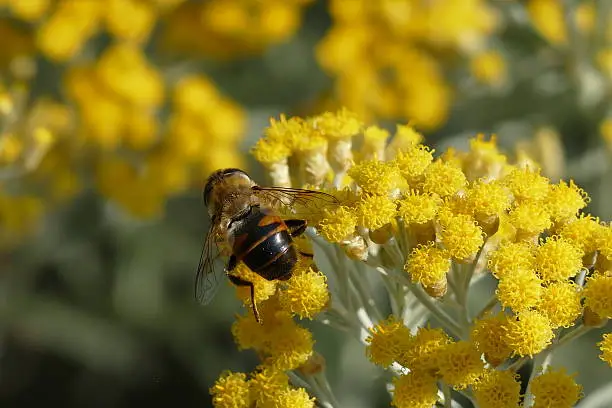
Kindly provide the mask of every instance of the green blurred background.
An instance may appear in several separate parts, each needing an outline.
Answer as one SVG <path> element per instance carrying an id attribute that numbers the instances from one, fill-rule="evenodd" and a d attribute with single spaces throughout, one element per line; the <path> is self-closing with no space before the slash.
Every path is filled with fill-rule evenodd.
<path id="1" fill-rule="evenodd" d="M 550 179 L 572 178 L 592 196 L 588 211 L 605 220 L 612 219 L 612 166 L 612 35 L 610 1 L 555 1 L 381 0 L 379 4 L 361 0 L 312 1 L 248 0 L 185 1 L 177 0 L 0 0 L 0 164 L 0 406 L 25 407 L 56 403 L 64 407 L 211 406 L 208 389 L 223 370 L 250 371 L 258 363 L 255 354 L 236 350 L 229 327 L 242 307 L 228 283 L 208 307 L 200 307 L 193 299 L 194 275 L 208 219 L 199 191 L 207 175 L 217 167 L 242 166 L 263 184 L 267 181 L 262 170 L 247 154 L 271 118 L 281 113 L 307 115 L 344 105 L 393 131 L 395 123 L 414 123 L 438 153 L 451 146 L 462 149 L 476 133 L 497 134 L 499 146 L 514 160 L 538 163 Z M 389 400 L 381 373 L 365 359 L 363 347 L 314 322 L 316 349 L 327 357 L 329 378 L 344 407 L 386 406 Z M 587 395 L 612 378 L 611 369 L 598 359 L 594 344 L 605 328 L 556 353 L 554 361 L 576 371 Z"/>

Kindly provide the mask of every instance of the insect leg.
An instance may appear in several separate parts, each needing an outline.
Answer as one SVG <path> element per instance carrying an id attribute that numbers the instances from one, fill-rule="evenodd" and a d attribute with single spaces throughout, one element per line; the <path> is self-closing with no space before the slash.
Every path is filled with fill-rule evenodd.
<path id="1" fill-rule="evenodd" d="M 237 259 L 235 255 L 231 255 L 229 259 L 228 263 L 226 267 L 226 272 L 228 272 L 228 273 L 232 271 L 236 268 L 237 264 Z"/>
<path id="2" fill-rule="evenodd" d="M 286 224 L 289 230 L 290 234 L 293 238 L 297 237 L 303 234 L 307 227 L 307 221 L 298 219 L 290 219 L 285 221 Z M 309 258 L 314 258 L 314 254 L 301 251 L 298 251 L 300 255 Z"/>
<path id="3" fill-rule="evenodd" d="M 228 273 L 227 275 L 229 279 L 234 285 L 239 286 L 250 286 L 250 292 L 252 307 L 255 319 L 258 323 L 262 323 L 257 308 L 255 301 L 254 284 L 251 282 L 243 279 L 235 275 Z M 231 257 L 230 262 L 231 264 Z"/>
<path id="4" fill-rule="evenodd" d="M 295 219 L 290 219 L 285 221 L 285 223 L 287 226 L 289 230 L 291 237 L 297 237 L 303 234 L 307 227 L 307 223 L 305 220 Z"/>

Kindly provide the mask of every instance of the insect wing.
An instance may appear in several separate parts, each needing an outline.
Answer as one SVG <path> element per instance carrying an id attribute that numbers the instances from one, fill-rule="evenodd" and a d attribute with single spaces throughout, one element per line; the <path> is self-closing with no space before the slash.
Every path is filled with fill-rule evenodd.
<path id="1" fill-rule="evenodd" d="M 307 218 L 312 215 L 320 214 L 324 209 L 340 205 L 340 201 L 332 195 L 321 191 L 294 188 L 278 187 L 268 187 L 254 186 L 252 188 L 254 193 L 262 203 L 282 212 L 286 212 L 294 216 Z"/>
<path id="2" fill-rule="evenodd" d="M 222 268 L 215 268 L 215 264 L 220 255 L 215 241 L 216 231 L 214 227 L 211 227 L 209 232 L 206 237 L 204 242 L 196 275 L 195 282 L 195 297 L 201 304 L 206 305 L 213 299 L 220 285 L 221 280 Z"/>

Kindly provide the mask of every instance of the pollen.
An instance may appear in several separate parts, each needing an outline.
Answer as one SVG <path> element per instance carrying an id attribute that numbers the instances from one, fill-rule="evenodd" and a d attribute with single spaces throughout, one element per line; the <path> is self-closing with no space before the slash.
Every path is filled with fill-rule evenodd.
<path id="1" fill-rule="evenodd" d="M 441 160 L 437 160 L 428 166 L 423 173 L 424 179 L 420 186 L 423 192 L 436 194 L 442 197 L 452 196 L 464 188 L 467 184 L 467 180 L 464 174 L 460 168 L 450 163 Z"/>
<path id="2" fill-rule="evenodd" d="M 388 195 L 399 187 L 400 177 L 399 169 L 392 164 L 375 159 L 373 160 L 367 160 L 353 166 L 349 169 L 348 174 L 362 190 L 371 194 L 380 195 Z"/>
<path id="3" fill-rule="evenodd" d="M 582 387 L 575 382 L 573 376 L 567 374 L 564 369 L 554 370 L 549 369 L 548 371 L 534 378 L 531 382 L 531 392 L 534 397 L 534 408 L 546 408 L 550 407 L 561 408 L 569 408 L 574 407 L 577 402 L 582 396 Z"/>
<path id="4" fill-rule="evenodd" d="M 398 378 L 393 378 L 394 388 L 393 397 L 390 405 L 397 408 L 430 408 L 435 405 L 438 399 L 438 389 L 435 376 L 422 372 L 412 372 L 402 375 Z"/>
<path id="5" fill-rule="evenodd" d="M 535 270 L 535 250 L 534 246 L 526 242 L 507 243 L 503 242 L 498 249 L 489 254 L 488 266 L 494 276 L 500 279 L 510 276 L 518 271 L 531 270 Z"/>
<path id="6" fill-rule="evenodd" d="M 498 181 L 485 182 L 484 180 L 480 180 L 473 183 L 471 187 L 467 191 L 466 203 L 472 209 L 475 215 L 479 217 L 488 217 L 501 214 L 510 208 L 511 202 L 511 197 L 509 189 Z"/>
<path id="7" fill-rule="evenodd" d="M 576 275 L 582 266 L 582 262 L 583 252 L 568 241 L 555 236 L 547 238 L 536 250 L 536 269 L 543 281 L 548 282 L 565 280 Z"/>
<path id="8" fill-rule="evenodd" d="M 599 358 L 603 361 L 607 363 L 612 367 L 612 333 L 603 334 L 602 342 L 597 343 L 597 345 L 600 349 L 602 354 L 599 355 Z"/>
<path id="9" fill-rule="evenodd" d="M 246 375 L 243 373 L 235 373 L 227 371 L 221 374 L 221 375 L 210 389 L 209 391 L 212 396 L 212 400 L 214 408 L 249 408 L 251 405 L 250 390 Z"/>
<path id="10" fill-rule="evenodd" d="M 588 278 L 584 290 L 585 301 L 584 305 L 589 308 L 601 318 L 612 318 L 612 272 L 603 273 L 599 272 Z"/>
<path id="11" fill-rule="evenodd" d="M 484 364 L 481 358 L 481 354 L 477 349 L 473 343 L 466 341 L 461 341 L 449 344 L 441 350 L 438 357 L 438 371 L 444 381 L 458 390 L 464 389 L 468 386 L 473 384 L 484 372 Z"/>
<path id="12" fill-rule="evenodd" d="M 463 214 L 459 214 L 448 217 L 440 218 L 440 224 L 439 239 L 444 247 L 455 260 L 460 261 L 469 260 L 473 258 L 484 243 L 484 235 L 482 230 L 471 216 Z"/>
<path id="13" fill-rule="evenodd" d="M 420 283 L 426 287 L 432 287 L 441 281 L 446 279 L 446 275 L 451 266 L 451 261 L 446 251 L 437 247 L 432 242 L 426 245 L 420 245 L 412 250 L 404 266 L 404 270 L 408 273 L 413 281 Z"/>
<path id="14" fill-rule="evenodd" d="M 592 253 L 599 248 L 599 244 L 598 237 L 601 232 L 601 226 L 598 219 L 590 215 L 581 215 L 572 221 L 565 224 L 559 231 L 559 235 L 580 249 L 586 254 Z M 612 253 L 612 244 L 610 244 L 611 255 Z"/>
<path id="15" fill-rule="evenodd" d="M 404 352 L 401 357 L 400 363 L 412 370 L 425 371 L 433 373 L 437 370 L 437 358 L 445 346 L 451 343 L 451 339 L 442 329 L 434 328 L 429 328 L 421 327 L 418 331 L 411 339 L 409 346 Z"/>
<path id="16" fill-rule="evenodd" d="M 332 243 L 342 242 L 350 237 L 354 234 L 357 223 L 357 218 L 353 209 L 345 206 L 341 206 L 331 211 L 326 210 L 324 217 L 319 223 L 317 227 L 318 232 L 323 238 Z"/>
<path id="17" fill-rule="evenodd" d="M 371 230 L 375 230 L 380 228 L 391 222 L 395 217 L 397 213 L 397 208 L 395 203 L 387 197 L 373 195 L 364 197 L 357 203 L 355 213 L 356 213 L 358 225 L 362 226 Z"/>
<path id="18" fill-rule="evenodd" d="M 329 293 L 326 280 L 326 276 L 321 273 L 310 270 L 299 273 L 294 273 L 287 283 L 287 286 L 280 291 L 279 296 L 279 300 L 282 308 L 302 318 L 312 319 L 322 311 L 327 305 L 329 301 Z"/>
<path id="19" fill-rule="evenodd" d="M 438 197 L 431 194 L 421 194 L 413 190 L 412 190 L 398 201 L 399 205 L 398 214 L 407 224 L 423 224 L 434 219 L 440 205 L 440 200 Z"/>
<path id="20" fill-rule="evenodd" d="M 585 191 L 580 188 L 571 180 L 568 185 L 565 181 L 562 181 L 558 184 L 551 186 L 546 200 L 546 204 L 550 211 L 553 220 L 557 222 L 562 222 L 570 219 L 575 216 L 578 212 L 588 204 L 589 198 Z"/>
<path id="21" fill-rule="evenodd" d="M 419 176 L 421 176 L 425 170 L 433 161 L 433 150 L 426 146 L 419 144 L 417 144 L 399 152 L 395 157 L 394 162 L 397 166 L 400 172 L 401 176 L 407 180 L 409 184 L 415 184 Z"/>
<path id="22" fill-rule="evenodd" d="M 400 358 L 406 351 L 409 346 L 409 342 L 412 336 L 409 329 L 401 322 L 397 320 L 394 316 L 390 316 L 370 330 L 370 334 L 366 339 L 367 346 L 366 349 L 366 354 L 370 361 L 383 367 L 387 367 Z"/>
<path id="23" fill-rule="evenodd" d="M 542 204 L 535 201 L 527 201 L 518 205 L 509 212 L 509 222 L 516 228 L 519 233 L 519 238 L 531 238 L 536 237 L 545 230 L 549 228 L 552 224 L 549 211 Z"/>
<path id="24" fill-rule="evenodd" d="M 515 169 L 503 178 L 503 182 L 511 191 L 516 201 L 521 202 L 529 201 L 531 202 L 544 200 L 548 194 L 550 188 L 549 181 L 546 177 L 542 176 L 538 172 L 527 169 Z"/>
<path id="25" fill-rule="evenodd" d="M 573 326 L 575 321 L 582 314 L 582 308 L 581 303 L 582 295 L 577 285 L 569 281 L 562 282 L 553 282 L 543 289 L 537 309 L 549 319 L 553 329 L 561 327 L 568 327 Z"/>
<path id="26" fill-rule="evenodd" d="M 473 326 L 470 337 L 480 352 L 484 354 L 485 359 L 494 366 L 498 366 L 512 354 L 512 351 L 505 341 L 505 334 L 504 327 L 508 318 L 503 312 L 496 315 L 490 315 L 476 321 Z"/>
<path id="27" fill-rule="evenodd" d="M 502 306 L 511 308 L 514 312 L 518 312 L 526 310 L 536 306 L 539 302 L 542 291 L 542 281 L 533 270 L 519 270 L 500 279 L 496 292 L 496 295 Z"/>
<path id="28" fill-rule="evenodd" d="M 520 406 L 520 395 L 521 387 L 518 374 L 511 371 L 488 370 L 486 374 L 475 384 L 472 387 L 476 401 L 481 408 L 516 408 Z"/>
<path id="29" fill-rule="evenodd" d="M 544 350 L 551 342 L 554 335 L 550 322 L 546 316 L 536 311 L 528 310 L 519 313 L 516 318 L 507 322 L 504 326 L 504 339 L 506 343 L 513 351 L 515 355 L 521 356 L 532 356 Z"/>

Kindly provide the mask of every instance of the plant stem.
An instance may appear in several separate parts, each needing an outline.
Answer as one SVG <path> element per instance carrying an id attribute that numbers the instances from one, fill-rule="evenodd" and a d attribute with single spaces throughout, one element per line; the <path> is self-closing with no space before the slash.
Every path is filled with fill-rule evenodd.
<path id="1" fill-rule="evenodd" d="M 440 386 L 441 386 L 444 398 L 444 407 L 447 408 L 452 408 L 452 403 L 451 390 L 447 383 L 441 382 Z"/>
<path id="2" fill-rule="evenodd" d="M 422 289 L 417 287 L 413 284 L 409 282 L 408 287 L 409 289 L 430 312 L 440 321 L 451 334 L 458 338 L 463 338 L 461 328 L 449 317 L 447 313 L 440 308 L 431 299 Z"/>

